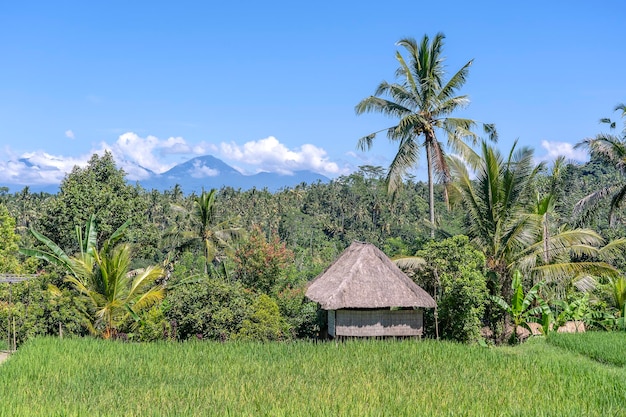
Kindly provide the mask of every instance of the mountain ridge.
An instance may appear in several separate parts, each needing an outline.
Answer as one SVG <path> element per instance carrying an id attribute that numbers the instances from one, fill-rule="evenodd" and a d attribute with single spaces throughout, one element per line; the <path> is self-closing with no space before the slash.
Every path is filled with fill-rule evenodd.
<path id="1" fill-rule="evenodd" d="M 318 182 L 326 183 L 331 180 L 327 177 L 309 170 L 294 171 L 293 175 L 282 174 L 271 172 L 262 172 L 251 175 L 245 175 L 213 155 L 203 155 L 185 161 L 160 174 L 136 165 L 141 170 L 148 173 L 149 177 L 139 180 L 126 180 L 130 184 L 138 184 L 148 191 L 155 190 L 162 192 L 179 185 L 185 194 L 196 193 L 214 188 L 231 187 L 235 189 L 247 190 L 252 188 L 265 189 L 274 192 L 304 183 L 310 184 Z M 0 186 L 7 186 L 10 192 L 18 192 L 28 186 L 31 192 L 44 192 L 52 194 L 58 193 L 60 184 L 0 184 Z M 22 158 L 21 162 L 34 169 L 42 169 L 26 158 Z"/>

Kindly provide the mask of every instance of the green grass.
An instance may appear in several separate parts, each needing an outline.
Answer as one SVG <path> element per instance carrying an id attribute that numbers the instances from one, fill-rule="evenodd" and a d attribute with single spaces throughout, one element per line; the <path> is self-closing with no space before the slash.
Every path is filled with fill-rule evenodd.
<path id="1" fill-rule="evenodd" d="M 459 416 L 626 416 L 626 369 L 606 366 L 585 357 L 551 345 L 543 340 L 534 340 L 521 346 L 492 349 L 433 341 L 320 343 L 215 343 L 209 342 L 141 344 L 119 343 L 90 339 L 45 339 L 29 341 L 0 367 L 0 416 L 26 415 L 31 416 L 121 416 L 188 416 Z"/>
<path id="2" fill-rule="evenodd" d="M 587 332 L 577 334 L 557 333 L 551 334 L 548 338 L 548 342 L 553 345 L 570 351 L 584 355 L 602 363 L 626 367 L 626 332 Z"/>

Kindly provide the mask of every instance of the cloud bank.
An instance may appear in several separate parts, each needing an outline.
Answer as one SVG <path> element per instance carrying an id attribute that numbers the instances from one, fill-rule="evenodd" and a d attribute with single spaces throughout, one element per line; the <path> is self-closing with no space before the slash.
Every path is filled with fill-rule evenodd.
<path id="1" fill-rule="evenodd" d="M 274 137 L 270 137 L 256 141 L 250 141 L 241 146 L 234 143 L 224 143 L 220 145 L 219 153 L 224 159 L 243 163 L 255 167 L 257 172 L 275 172 L 288 175 L 301 170 L 309 170 L 330 176 L 334 176 L 343 173 L 337 164 L 328 160 L 326 151 L 311 144 L 306 144 L 292 150 L 288 148 Z"/>
<path id="2" fill-rule="evenodd" d="M 297 171 L 308 170 L 330 177 L 347 174 L 351 171 L 347 166 L 342 167 L 330 160 L 325 150 L 311 144 L 305 144 L 295 148 L 290 148 L 272 136 L 256 141 L 249 141 L 242 145 L 233 142 L 216 144 L 205 142 L 191 144 L 181 137 L 171 137 L 163 139 L 150 135 L 143 137 L 133 132 L 125 132 L 112 143 L 102 142 L 86 154 L 78 156 L 54 155 L 42 150 L 30 152 L 17 156 L 5 149 L 8 159 L 4 161 L 0 160 L 0 181 L 12 185 L 34 185 L 59 184 L 66 174 L 70 172 L 74 166 L 84 167 L 94 153 L 101 155 L 106 151 L 112 152 L 117 164 L 126 172 L 128 180 L 135 181 L 145 179 L 156 173 L 161 174 L 178 164 L 194 157 L 210 154 L 235 167 L 243 173 L 272 172 L 289 175 Z M 192 176 L 199 178 L 215 176 L 219 173 L 205 167 L 197 167 Z M 64 133 L 68 139 L 74 139 L 74 133 L 70 129 Z"/>

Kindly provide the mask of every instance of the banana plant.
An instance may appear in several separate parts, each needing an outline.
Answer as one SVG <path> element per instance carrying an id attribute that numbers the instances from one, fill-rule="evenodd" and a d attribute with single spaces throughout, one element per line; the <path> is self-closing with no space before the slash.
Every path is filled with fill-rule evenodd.
<path id="1" fill-rule="evenodd" d="M 551 312 L 547 303 L 539 296 L 539 292 L 544 283 L 543 281 L 535 284 L 525 295 L 522 282 L 522 273 L 518 270 L 513 271 L 512 286 L 512 297 L 509 305 L 501 296 L 491 296 L 492 301 L 505 312 L 510 315 L 513 322 L 513 332 L 511 336 L 512 341 L 517 341 L 517 328 L 521 326 L 532 332 L 528 323 L 533 322 L 536 317 L 542 315 L 546 321 Z"/>
<path id="2" fill-rule="evenodd" d="M 616 279 L 612 279 L 610 281 L 616 306 L 618 309 L 617 320 L 616 320 L 618 328 L 626 330 L 626 278 L 622 277 Z"/>
<path id="3" fill-rule="evenodd" d="M 589 293 L 584 293 L 582 297 L 576 299 L 569 303 L 564 300 L 557 300 L 553 301 L 553 305 L 562 311 L 556 316 L 554 327 L 557 329 L 568 321 L 573 321 L 577 323 L 576 326 L 578 332 L 578 324 L 580 321 L 589 323 L 592 319 L 592 313 L 589 307 Z"/>

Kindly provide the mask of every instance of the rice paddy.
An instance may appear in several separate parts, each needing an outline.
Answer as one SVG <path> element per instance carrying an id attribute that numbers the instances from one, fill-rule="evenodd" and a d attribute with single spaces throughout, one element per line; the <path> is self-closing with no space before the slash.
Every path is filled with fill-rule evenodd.
<path id="1" fill-rule="evenodd" d="M 360 341 L 340 343 L 220 343 L 204 342 L 139 344 L 110 342 L 92 339 L 42 339 L 30 340 L 0 367 L 0 416 L 30 415 L 149 416 L 401 416 L 523 416 L 530 415 L 553 416 L 626 416 L 626 368 L 601 364 L 588 357 L 537 339 L 516 347 L 488 348 L 433 341 Z"/>
<path id="2" fill-rule="evenodd" d="M 578 334 L 556 333 L 552 334 L 548 339 L 549 343 L 564 349 L 587 356 L 599 362 L 624 367 L 626 367 L 626 332 L 587 332 Z"/>

